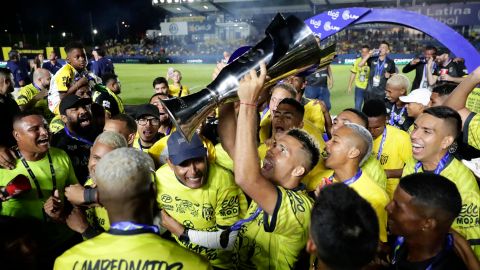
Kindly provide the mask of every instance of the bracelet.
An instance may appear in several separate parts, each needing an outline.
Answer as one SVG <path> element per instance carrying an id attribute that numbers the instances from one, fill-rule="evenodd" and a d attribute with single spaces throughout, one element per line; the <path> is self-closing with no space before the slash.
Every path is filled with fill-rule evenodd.
<path id="1" fill-rule="evenodd" d="M 254 103 L 240 102 L 241 105 L 245 105 L 255 107 L 257 107 L 257 105 L 258 104 Z"/>
<path id="2" fill-rule="evenodd" d="M 96 202 L 95 198 L 96 196 L 96 188 L 87 188 L 85 189 L 84 190 L 84 203 L 87 204 L 91 204 Z"/>

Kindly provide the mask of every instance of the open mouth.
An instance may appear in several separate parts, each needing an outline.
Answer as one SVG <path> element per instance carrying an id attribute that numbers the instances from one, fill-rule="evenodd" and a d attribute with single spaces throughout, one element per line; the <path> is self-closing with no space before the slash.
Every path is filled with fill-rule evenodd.
<path id="1" fill-rule="evenodd" d="M 37 140 L 37 145 L 46 146 L 50 145 L 49 144 L 49 140 L 48 137 L 46 138 L 42 138 Z"/>
<path id="2" fill-rule="evenodd" d="M 268 171 L 272 169 L 274 168 L 272 167 L 274 167 L 272 162 L 268 159 L 264 159 L 263 162 L 263 164 L 262 169 Z"/>
<path id="3" fill-rule="evenodd" d="M 424 150 L 424 146 L 421 145 L 417 143 L 412 143 L 412 150 L 413 154 L 417 154 L 422 153 L 420 152 Z"/>

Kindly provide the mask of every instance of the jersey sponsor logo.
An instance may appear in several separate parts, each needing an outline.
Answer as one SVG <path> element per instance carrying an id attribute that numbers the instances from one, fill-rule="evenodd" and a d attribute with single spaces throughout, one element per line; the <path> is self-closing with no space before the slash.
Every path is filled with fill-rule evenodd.
<path id="1" fill-rule="evenodd" d="M 234 216 L 238 215 L 240 211 L 239 206 L 239 198 L 238 196 L 234 196 L 224 200 L 221 205 L 221 210 L 219 211 L 221 216 Z"/>
<path id="2" fill-rule="evenodd" d="M 165 261 L 155 260 L 137 260 L 115 259 L 104 259 L 100 260 L 95 260 L 75 261 L 72 269 L 75 270 L 140 270 L 146 269 L 151 270 L 180 270 L 184 268 L 183 263 L 181 262 L 176 262 L 170 263 Z"/>
<path id="3" fill-rule="evenodd" d="M 467 228 L 476 227 L 480 225 L 480 212 L 479 205 L 472 202 L 470 203 L 464 203 L 462 204 L 462 208 L 460 213 L 456 219 L 456 224 L 463 228 Z M 464 198 L 464 201 L 471 201 L 475 199 L 471 198 L 471 200 Z M 466 196 L 467 198 L 469 197 L 474 197 L 472 196 Z"/>
<path id="4" fill-rule="evenodd" d="M 171 203 L 172 201 L 172 199 L 170 195 L 166 194 L 162 194 L 161 197 L 161 201 L 164 203 Z"/>
<path id="5" fill-rule="evenodd" d="M 111 103 L 109 101 L 105 100 L 102 102 L 102 106 L 106 108 L 110 108 L 111 107 Z"/>
<path id="6" fill-rule="evenodd" d="M 387 155 L 382 154 L 379 161 L 382 166 L 384 165 L 388 162 L 389 156 Z"/>
<path id="7" fill-rule="evenodd" d="M 218 254 L 216 250 L 197 245 L 190 242 L 186 246 L 188 249 L 196 253 L 204 255 L 209 261 L 215 260 L 218 258 Z"/>
<path id="8" fill-rule="evenodd" d="M 294 213 L 295 214 L 298 212 L 305 212 L 305 205 L 304 207 L 305 202 L 302 197 L 299 196 L 299 195 L 294 192 L 287 192 L 287 195 L 289 199 L 292 206 Z"/>

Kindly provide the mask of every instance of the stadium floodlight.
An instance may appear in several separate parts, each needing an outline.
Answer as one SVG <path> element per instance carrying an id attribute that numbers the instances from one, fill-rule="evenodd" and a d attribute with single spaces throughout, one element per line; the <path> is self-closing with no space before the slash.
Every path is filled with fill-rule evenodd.
<path id="1" fill-rule="evenodd" d="M 54 25 L 49 26 L 53 29 L 54 27 Z"/>
<path id="2" fill-rule="evenodd" d="M 195 1 L 193 0 L 188 0 L 189 3 L 193 3 Z"/>
<path id="3" fill-rule="evenodd" d="M 166 0 L 168 4 L 169 3 L 172 3 L 172 0 Z"/>
<path id="4" fill-rule="evenodd" d="M 175 3 L 179 3 L 179 0 L 174 0 Z"/>
<path id="5" fill-rule="evenodd" d="M 183 10 L 179 7 L 175 8 L 179 11 Z"/>
<path id="6" fill-rule="evenodd" d="M 62 32 L 62 37 L 65 37 L 66 36 L 66 32 Z"/>
<path id="7" fill-rule="evenodd" d="M 205 9 L 208 9 L 208 6 L 207 5 L 203 5 L 204 10 Z"/>
<path id="8" fill-rule="evenodd" d="M 95 35 L 98 33 L 97 29 L 93 29 L 92 33 Z"/>
<path id="9" fill-rule="evenodd" d="M 153 0 L 153 2 L 152 0 L 153 4 L 158 4 L 158 0 Z"/>

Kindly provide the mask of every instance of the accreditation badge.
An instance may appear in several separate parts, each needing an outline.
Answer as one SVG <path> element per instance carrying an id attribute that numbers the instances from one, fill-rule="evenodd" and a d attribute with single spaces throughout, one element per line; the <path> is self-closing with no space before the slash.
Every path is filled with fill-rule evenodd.
<path id="1" fill-rule="evenodd" d="M 378 87 L 380 84 L 380 77 L 379 75 L 375 75 L 373 78 L 372 85 L 374 87 Z"/>

